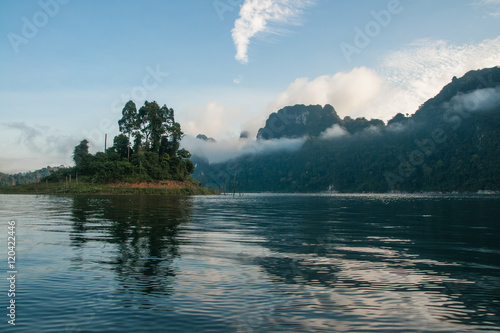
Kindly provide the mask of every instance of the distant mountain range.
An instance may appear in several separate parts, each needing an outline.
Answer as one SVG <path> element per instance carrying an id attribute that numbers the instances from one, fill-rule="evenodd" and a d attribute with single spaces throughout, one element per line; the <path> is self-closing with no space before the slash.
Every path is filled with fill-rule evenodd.
<path id="1" fill-rule="evenodd" d="M 382 120 L 346 117 L 341 119 L 331 105 L 302 105 L 288 106 L 270 115 L 264 127 L 257 132 L 256 144 L 264 146 L 269 143 L 274 149 L 255 149 L 260 153 L 248 154 L 223 163 L 211 164 L 203 157 L 193 155 L 192 160 L 197 165 L 193 177 L 205 186 L 228 191 L 258 192 L 262 191 L 281 192 L 311 192 L 334 191 L 344 192 L 437 191 L 461 191 L 500 190 L 500 67 L 471 71 L 460 78 L 455 77 L 438 95 L 424 103 L 412 116 L 397 114 L 386 124 Z M 36 171 L 11 175 L 0 173 L 0 187 L 31 183 L 37 181 L 59 169 L 59 167 L 48 167 Z M 287 140 L 295 140 L 303 143 L 295 149 L 276 149 Z M 217 144 L 214 139 L 199 134 L 198 139 L 211 144 Z M 242 133 L 239 140 L 248 140 L 248 133 Z"/>
<path id="2" fill-rule="evenodd" d="M 349 192 L 430 191 L 461 191 L 500 190 L 500 67 L 494 67 L 470 72 L 446 85 L 438 95 L 424 103 L 412 116 L 397 114 L 387 124 L 377 119 L 353 118 L 347 117 L 341 119 L 332 106 L 300 105 L 286 107 L 270 115 L 264 127 L 258 131 L 257 142 L 272 141 L 278 144 L 282 139 L 303 138 L 304 144 L 295 151 L 275 151 L 271 153 L 249 154 L 224 163 L 210 164 L 203 158 L 194 156 L 193 160 L 197 167 L 193 177 L 206 186 L 242 191 L 308 192 L 331 191 Z"/>
<path id="3" fill-rule="evenodd" d="M 19 185 L 33 183 L 39 181 L 43 178 L 49 175 L 53 172 L 58 170 L 60 167 L 49 167 L 38 170 L 31 172 L 22 173 L 14 174 L 8 174 L 0 173 L 0 188 L 2 187 Z"/>

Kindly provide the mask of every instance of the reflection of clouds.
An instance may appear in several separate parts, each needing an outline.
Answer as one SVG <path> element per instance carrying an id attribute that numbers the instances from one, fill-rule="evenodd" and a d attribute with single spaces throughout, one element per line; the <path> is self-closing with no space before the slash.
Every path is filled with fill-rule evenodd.
<path id="1" fill-rule="evenodd" d="M 459 264 L 423 258 L 418 255 L 396 249 L 397 245 L 413 243 L 405 238 L 399 243 L 393 239 L 381 237 L 373 237 L 382 242 L 392 244 L 396 248 L 382 247 L 337 245 L 325 255 L 318 255 L 319 250 L 314 253 L 273 253 L 272 257 L 261 257 L 258 261 L 272 277 L 273 281 L 282 283 L 279 291 L 286 295 L 292 293 L 302 296 L 299 298 L 287 299 L 274 309 L 275 320 L 281 324 L 307 328 L 309 330 L 326 330 L 335 326 L 335 331 L 348 331 L 358 324 L 362 326 L 377 322 L 377 330 L 392 330 L 396 328 L 403 330 L 413 329 L 428 330 L 458 330 L 463 329 L 460 322 L 468 317 L 467 311 L 468 305 L 454 294 L 461 292 L 464 287 L 474 283 L 464 279 L 453 278 L 445 273 L 439 273 L 441 266 L 460 266 Z M 307 317 L 303 317 L 304 311 L 308 313 Z"/>
<path id="2" fill-rule="evenodd" d="M 109 272 L 118 284 L 114 289 L 123 308 L 166 310 L 173 316 L 167 319 L 214 331 L 226 326 L 237 332 L 296 331 L 351 331 L 355 330 L 402 331 L 451 331 L 476 330 L 482 317 L 492 320 L 491 296 L 481 304 L 481 294 L 499 287 L 495 276 L 480 279 L 463 271 L 463 262 L 453 262 L 457 256 L 437 253 L 438 245 L 429 246 L 430 231 L 418 229 L 420 233 L 408 233 L 408 224 L 399 222 L 413 220 L 418 228 L 429 207 L 424 205 L 418 214 L 403 201 L 403 210 L 392 212 L 396 220 L 377 223 L 371 218 L 373 203 L 385 211 L 394 196 L 362 196 L 363 206 L 348 207 L 341 194 L 322 205 L 318 195 L 300 196 L 300 202 L 292 196 L 245 195 L 242 199 L 221 196 L 197 197 L 175 204 L 170 197 L 164 201 L 124 203 L 118 212 L 113 201 L 100 199 L 88 200 L 72 213 L 73 245 L 76 250 L 86 249 L 78 265 L 99 270 L 113 268 Z M 112 215 L 114 219 L 103 219 L 103 210 Z M 484 317 L 476 316 L 475 312 L 483 311 Z M 98 262 L 103 256 L 111 261 Z M 108 246 L 95 248 L 104 242 Z M 348 196 L 351 204 L 354 196 Z"/>
<path id="3" fill-rule="evenodd" d="M 432 275 L 416 269 L 393 268 L 389 263 L 319 257 L 295 264 L 300 267 L 296 273 L 303 276 L 294 280 L 294 284 L 287 284 L 281 289 L 285 293 L 295 293 L 302 296 L 285 302 L 275 309 L 275 316 L 288 325 L 306 326 L 309 330 L 320 330 L 335 327 L 338 332 L 342 326 L 347 331 L 355 325 L 368 325 L 372 322 L 377 322 L 377 329 L 393 329 L 397 327 L 404 330 L 410 327 L 433 330 L 448 329 L 456 325 L 439 319 L 450 314 L 449 307 L 457 308 L 457 317 L 461 317 L 460 310 L 467 308 L 462 302 L 445 293 L 443 287 L 446 283 L 459 284 L 468 283 L 442 275 Z M 328 273 L 336 272 L 331 285 L 322 284 L 313 277 L 327 265 L 336 266 L 335 270 L 330 269 Z M 300 316 L 305 311 L 315 313 L 318 318 L 311 314 L 306 318 Z M 295 317 L 292 309 L 300 309 Z M 369 253 L 382 253 L 376 250 Z M 316 262 L 320 268 L 314 268 Z M 455 329 L 460 329 L 458 323 Z"/>

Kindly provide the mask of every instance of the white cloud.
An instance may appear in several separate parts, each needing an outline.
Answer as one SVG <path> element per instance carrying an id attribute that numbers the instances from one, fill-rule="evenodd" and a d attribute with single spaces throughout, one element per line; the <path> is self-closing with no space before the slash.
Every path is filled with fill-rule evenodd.
<path id="1" fill-rule="evenodd" d="M 378 116 L 369 107 L 375 101 L 386 95 L 385 84 L 383 78 L 378 75 L 375 70 L 363 67 L 353 69 L 351 72 L 345 73 L 341 72 L 331 76 L 327 75 L 321 76 L 311 80 L 307 78 L 298 78 L 267 107 L 268 114 L 289 105 L 302 104 L 308 105 L 310 104 L 317 105 L 331 104 L 336 110 L 341 117 L 346 116 L 364 116 L 368 114 L 372 117 Z"/>
<path id="2" fill-rule="evenodd" d="M 237 51 L 235 58 L 242 63 L 248 63 L 248 47 L 250 43 L 250 39 L 260 32 L 276 32 L 276 29 L 270 27 L 270 23 L 290 24 L 292 20 L 299 16 L 303 7 L 311 1 L 307 0 L 246 0 L 242 6 L 239 13 L 239 17 L 235 22 L 234 28 L 232 30 L 232 37 Z"/>
<path id="3" fill-rule="evenodd" d="M 80 141 L 69 135 L 65 135 L 47 126 L 37 125 L 32 125 L 25 122 L 10 122 L 6 123 L 0 123 L 3 134 L 7 134 L 8 140 L 0 144 L 0 151 L 4 152 L 8 151 L 10 158 L 5 159 L 0 156 L 0 160 L 10 160 L 9 163 L 2 163 L 2 168 L 0 172 L 16 173 L 39 169 L 48 165 L 53 166 L 60 165 L 64 165 L 68 166 L 73 164 L 72 157 L 72 152 L 74 147 Z"/>
<path id="4" fill-rule="evenodd" d="M 216 142 L 209 142 L 197 139 L 190 135 L 186 135 L 181 142 L 181 146 L 189 151 L 194 155 L 206 158 L 210 163 L 217 163 L 226 161 L 243 155 L 269 153 L 279 151 L 294 151 L 300 148 L 306 140 L 302 138 L 291 139 L 285 138 L 270 140 L 254 140 L 256 139 L 241 140 L 227 139 Z"/>
<path id="5" fill-rule="evenodd" d="M 488 13 L 488 15 L 496 18 L 500 18 L 500 0 L 479 0 L 474 3 L 473 4 L 478 7 L 485 7 Z"/>
<path id="6" fill-rule="evenodd" d="M 379 73 L 390 85 L 396 89 L 390 103 L 386 104 L 386 110 L 393 115 L 398 112 L 407 113 L 414 113 L 422 103 L 438 94 L 443 87 L 450 82 L 454 76 L 460 77 L 469 71 L 500 65 L 500 37 L 490 40 L 485 40 L 476 44 L 456 45 L 442 40 L 420 40 L 399 51 L 393 52 L 386 57 L 379 68 Z"/>
<path id="7" fill-rule="evenodd" d="M 321 134 L 321 138 L 326 139 L 336 138 L 344 136 L 348 134 L 347 130 L 337 124 L 336 124 L 329 128 Z"/>
<path id="8" fill-rule="evenodd" d="M 237 77 L 233 79 L 233 83 L 238 84 L 240 84 L 242 82 L 243 78 L 244 77 L 240 75 L 238 76 Z"/>
<path id="9" fill-rule="evenodd" d="M 465 94 L 459 94 L 451 99 L 451 100 L 446 106 L 448 109 L 460 114 L 465 115 L 469 112 L 486 111 L 495 109 L 500 106 L 500 87 L 495 88 L 491 88 L 479 89 L 469 93 Z"/>
<path id="10" fill-rule="evenodd" d="M 283 92 L 278 95 L 273 102 L 269 104 L 266 110 L 267 115 L 287 105 L 302 104 L 331 104 L 341 117 L 349 116 L 354 117 L 378 118 L 385 120 L 390 119 L 399 112 L 412 114 L 427 100 L 435 96 L 455 76 L 460 77 L 471 70 L 497 66 L 500 64 L 500 37 L 490 40 L 486 40 L 476 44 L 456 45 L 445 41 L 435 40 L 419 40 L 400 50 L 389 53 L 381 62 L 376 70 L 364 67 L 355 68 L 347 73 L 338 73 L 334 75 L 324 75 L 311 80 L 307 78 L 298 78 Z"/>
<path id="11" fill-rule="evenodd" d="M 248 116 L 245 109 L 234 107 L 227 107 L 217 102 L 211 102 L 203 107 L 195 106 L 188 106 L 180 116 L 180 121 L 183 130 L 186 134 L 190 134 L 195 136 L 198 134 L 204 134 L 209 137 L 213 137 L 217 139 L 231 137 L 239 137 L 241 129 L 240 124 L 241 120 Z"/>

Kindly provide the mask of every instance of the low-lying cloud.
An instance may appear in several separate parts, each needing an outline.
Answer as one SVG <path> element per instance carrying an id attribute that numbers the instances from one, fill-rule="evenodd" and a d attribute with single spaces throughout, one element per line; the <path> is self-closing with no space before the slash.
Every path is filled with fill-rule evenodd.
<path id="1" fill-rule="evenodd" d="M 459 94 L 452 98 L 449 102 L 445 104 L 445 108 L 452 112 L 461 114 L 482 111 L 489 111 L 500 108 L 500 85 L 495 88 L 488 88 L 480 89 L 464 94 Z"/>
<path id="2" fill-rule="evenodd" d="M 192 136 L 186 135 L 181 142 L 181 146 L 191 152 L 193 155 L 205 158 L 211 163 L 219 163 L 227 161 L 231 159 L 246 155 L 253 155 L 277 152 L 282 151 L 294 151 L 299 149 L 305 141 L 305 138 L 299 138 L 293 139 L 285 138 L 270 140 L 257 140 L 253 139 L 231 140 L 225 140 L 214 142 L 203 141 Z"/>
<path id="3" fill-rule="evenodd" d="M 44 166 L 66 165 L 67 166 L 73 164 L 72 155 L 73 149 L 79 141 L 68 135 L 62 135 L 56 131 L 47 126 L 31 125 L 25 122 L 7 122 L 0 124 L 6 131 L 12 132 L 12 137 L 17 146 L 13 160 L 24 161 L 21 168 L 5 167 L 7 168 L 1 171 L 8 172 L 23 172 L 38 169 Z"/>
<path id="4" fill-rule="evenodd" d="M 370 111 L 370 105 L 384 96 L 386 97 L 387 91 L 383 78 L 377 74 L 375 70 L 364 67 L 358 67 L 347 73 L 343 72 L 332 75 L 324 75 L 311 80 L 307 78 L 298 78 L 268 106 L 268 113 L 274 112 L 286 106 L 298 104 L 312 105 L 321 104 L 319 105 L 331 104 L 336 110 L 341 117 L 347 116 L 356 117 L 364 116 Z M 371 117 L 377 116 L 373 111 Z"/>
<path id="5" fill-rule="evenodd" d="M 342 137 L 349 134 L 347 130 L 339 125 L 337 124 L 336 124 L 324 131 L 320 136 L 323 139 L 329 139 Z"/>
<path id="6" fill-rule="evenodd" d="M 241 108 L 225 106 L 217 102 L 211 102 L 202 107 L 196 106 L 190 106 L 182 113 L 182 128 L 185 133 L 193 135 L 204 134 L 210 137 L 214 137 L 218 139 L 230 137 L 237 137 L 241 130 L 240 121 L 249 115 L 246 114 L 248 111 Z"/>
<path id="7" fill-rule="evenodd" d="M 355 68 L 349 72 L 343 72 L 332 75 L 323 75 L 313 79 L 305 78 L 298 78 L 293 82 L 268 105 L 265 111 L 269 114 L 285 106 L 297 104 L 331 104 L 341 117 L 350 116 L 354 118 L 359 117 L 374 118 L 388 120 L 398 113 L 411 114 L 415 112 L 421 104 L 438 94 L 443 87 L 450 82 L 454 76 L 460 77 L 471 70 L 497 66 L 500 62 L 500 37 L 476 43 L 457 45 L 446 41 L 425 39 L 416 41 L 397 51 L 389 52 L 375 69 L 361 67 Z"/>
<path id="8" fill-rule="evenodd" d="M 33 152 L 37 152 L 41 150 L 41 149 L 37 143 L 37 139 L 41 137 L 42 135 L 43 128 L 36 128 L 28 125 L 24 122 L 12 122 L 8 123 L 3 123 L 4 126 L 11 129 L 18 130 L 20 134 L 17 139 L 18 143 L 24 144 L 28 148 Z"/>

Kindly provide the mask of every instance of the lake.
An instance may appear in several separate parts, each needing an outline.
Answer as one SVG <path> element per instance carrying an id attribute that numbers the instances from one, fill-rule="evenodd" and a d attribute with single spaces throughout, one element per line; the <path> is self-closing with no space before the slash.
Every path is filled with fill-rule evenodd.
<path id="1" fill-rule="evenodd" d="M 16 327 L 7 324 L 9 280 L 1 278 L 0 287 L 3 310 L 0 331 L 31 332 L 414 332 L 469 332 L 500 331 L 500 195 L 310 195 L 246 194 L 242 196 L 210 196 L 188 197 L 164 196 L 44 196 L 0 195 L 0 200 L 4 245 L 0 256 L 4 273 L 7 277 L 7 243 L 8 221 L 16 221 Z"/>

